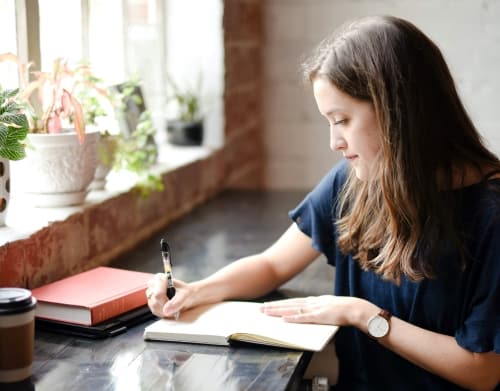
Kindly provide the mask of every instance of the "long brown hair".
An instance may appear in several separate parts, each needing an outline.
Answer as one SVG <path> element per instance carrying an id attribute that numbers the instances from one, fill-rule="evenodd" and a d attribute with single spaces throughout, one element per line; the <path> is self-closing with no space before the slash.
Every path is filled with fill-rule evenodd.
<path id="1" fill-rule="evenodd" d="M 346 24 L 320 44 L 303 65 L 304 76 L 311 82 L 317 77 L 326 77 L 338 88 L 352 97 L 372 103 L 381 129 L 381 145 L 380 156 L 374 180 L 359 181 L 351 171 L 340 200 L 340 216 L 336 223 L 339 234 L 338 246 L 345 253 L 351 253 L 365 270 L 373 270 L 387 279 L 399 283 L 402 274 L 413 281 L 435 277 L 438 246 L 444 242 L 460 250 L 461 236 L 455 225 L 451 193 L 442 189 L 452 189 L 457 173 L 465 179 L 466 169 L 472 167 L 482 174 L 485 165 L 493 169 L 500 169 L 499 159 L 484 146 L 482 139 L 465 110 L 456 90 L 453 79 L 439 48 L 412 23 L 392 16 L 366 17 Z"/>

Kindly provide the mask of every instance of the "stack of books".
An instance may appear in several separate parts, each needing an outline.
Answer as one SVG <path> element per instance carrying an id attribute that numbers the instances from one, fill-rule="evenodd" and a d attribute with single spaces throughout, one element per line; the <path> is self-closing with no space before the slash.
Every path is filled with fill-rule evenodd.
<path id="1" fill-rule="evenodd" d="M 154 317 L 147 306 L 146 290 L 147 282 L 154 274 L 102 266 L 33 289 L 32 294 L 38 300 L 35 315 L 35 326 L 39 329 L 95 338 L 102 338 L 119 334 L 125 331 L 133 325 L 141 323 Z"/>

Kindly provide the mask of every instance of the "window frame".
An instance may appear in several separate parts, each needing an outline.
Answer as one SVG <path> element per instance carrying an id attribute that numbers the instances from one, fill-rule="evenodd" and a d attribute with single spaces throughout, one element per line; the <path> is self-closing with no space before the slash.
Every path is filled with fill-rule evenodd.
<path id="1" fill-rule="evenodd" d="M 25 63 L 30 62 L 34 63 L 33 70 L 39 70 L 42 63 L 40 24 L 40 9 L 38 0 L 16 0 L 15 4 L 17 45 L 17 55 L 21 61 Z M 90 14 L 91 0 L 79 0 L 81 8 L 81 32 L 82 40 L 81 45 L 82 53 L 82 57 L 92 63 L 90 56 L 90 29 L 91 19 Z M 159 52 L 158 56 L 161 62 L 166 63 L 165 36 L 166 9 L 165 2 L 160 0 L 148 0 L 154 2 L 154 6 L 157 12 L 156 26 L 157 30 L 157 37 Z M 126 77 L 132 73 L 129 59 L 128 46 L 128 36 L 129 16 L 127 10 L 128 0 L 121 0 L 120 2 L 123 19 L 121 30 L 121 37 L 123 41 L 123 58 L 119 61 L 124 64 L 123 73 Z M 166 85 L 166 71 L 160 71 L 159 78 L 162 86 Z M 160 97 L 155 99 L 165 99 L 165 94 L 164 88 L 160 93 Z"/>

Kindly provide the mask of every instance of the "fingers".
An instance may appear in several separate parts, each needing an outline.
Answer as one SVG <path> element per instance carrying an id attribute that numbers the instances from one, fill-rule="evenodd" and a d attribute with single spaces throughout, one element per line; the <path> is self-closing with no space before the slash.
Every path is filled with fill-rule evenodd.
<path id="1" fill-rule="evenodd" d="M 149 308 L 153 314 L 159 317 L 172 317 L 177 318 L 179 311 L 185 307 L 190 290 L 187 284 L 179 280 L 173 280 L 176 288 L 176 295 L 170 300 L 168 299 L 166 294 L 167 282 L 165 274 L 161 273 L 158 273 L 149 280 L 147 284 L 147 288 L 145 292 Z"/>
<path id="2" fill-rule="evenodd" d="M 275 310 L 284 310 L 297 309 L 306 305 L 308 298 L 295 298 L 291 299 L 278 300 L 264 303 L 261 308 L 264 310 L 274 311 Z"/>
<path id="3" fill-rule="evenodd" d="M 180 303 L 181 301 L 178 296 L 177 294 L 170 300 L 166 301 L 162 308 L 162 312 L 164 317 L 177 317 L 180 311 L 180 307 L 181 307 Z"/>
<path id="4" fill-rule="evenodd" d="M 338 311 L 333 309 L 333 296 L 329 295 L 322 295 L 324 296 L 287 299 L 264 303 L 261 308 L 261 311 L 268 315 L 280 317 L 285 321 L 299 323 L 311 323 L 336 324 L 338 317 Z"/>
<path id="5" fill-rule="evenodd" d="M 297 299 L 292 299 L 280 300 L 272 302 L 264 303 L 261 308 L 261 311 L 268 315 L 281 317 L 285 320 L 301 321 L 305 321 L 309 320 L 312 308 L 311 310 L 307 298 L 301 298 Z"/>
<path id="6" fill-rule="evenodd" d="M 147 283 L 147 288 L 145 293 L 148 301 L 148 305 L 152 313 L 156 316 L 160 317 L 164 317 L 163 308 L 168 300 L 166 296 L 166 279 L 164 273 L 156 273 Z"/>
<path id="7" fill-rule="evenodd" d="M 167 283 L 166 281 L 166 277 L 164 273 L 156 273 L 152 278 L 147 281 L 147 287 L 150 291 L 154 292 L 159 291 L 157 292 L 166 290 Z"/>
<path id="8" fill-rule="evenodd" d="M 164 316 L 169 317 L 173 317 L 177 318 L 181 310 L 186 309 L 191 295 L 191 290 L 189 289 L 189 285 L 179 280 L 175 280 L 176 292 L 175 296 L 171 299 L 166 301 L 162 309 Z"/>

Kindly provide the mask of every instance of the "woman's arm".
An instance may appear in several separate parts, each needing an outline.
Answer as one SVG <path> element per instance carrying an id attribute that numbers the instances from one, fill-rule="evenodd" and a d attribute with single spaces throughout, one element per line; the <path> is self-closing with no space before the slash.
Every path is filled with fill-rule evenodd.
<path id="1" fill-rule="evenodd" d="M 259 254 L 246 257 L 232 263 L 205 279 L 193 284 L 195 288 L 211 294 L 208 301 L 219 301 L 234 298 L 253 298 L 264 295 L 286 282 L 304 269 L 318 257 L 319 253 L 312 248 L 310 238 L 299 230 L 294 222 L 288 229 L 271 247 Z"/>
<path id="2" fill-rule="evenodd" d="M 483 353 L 473 353 L 459 346 L 453 337 L 433 332 L 416 326 L 393 316 L 390 320 L 390 332 L 384 337 L 379 339 L 379 343 L 402 357 L 426 370 L 462 387 L 474 390 L 493 390 L 500 381 L 500 355 L 493 352 Z M 368 319 L 372 316 L 379 313 L 381 309 L 377 306 L 363 299 L 352 297 L 343 297 L 327 295 L 324 296 L 282 300 L 264 304 L 262 311 L 270 315 L 282 316 L 285 320 L 295 322 L 307 322 L 333 324 L 348 326 L 354 326 L 366 334 Z"/>
<path id="3" fill-rule="evenodd" d="M 493 390 L 500 381 L 500 355 L 494 352 L 480 353 L 471 352 L 458 345 L 454 337 L 433 332 L 416 326 L 397 318 L 391 317 L 391 331 L 387 336 L 381 339 L 380 343 L 411 362 L 433 373 L 465 388 L 473 390 Z"/>
<path id="4" fill-rule="evenodd" d="M 319 253 L 312 248 L 310 238 L 299 230 L 294 222 L 277 241 L 264 252 L 237 260 L 208 277 L 202 280 L 191 283 L 176 280 L 176 294 L 172 300 L 168 301 L 165 295 L 165 278 L 163 274 L 156 275 L 148 284 L 148 292 L 154 294 L 149 301 L 149 305 L 153 313 L 158 316 L 170 316 L 180 311 L 203 304 L 236 298 L 253 298 L 261 296 L 280 286 L 305 268 L 318 257 Z"/>

